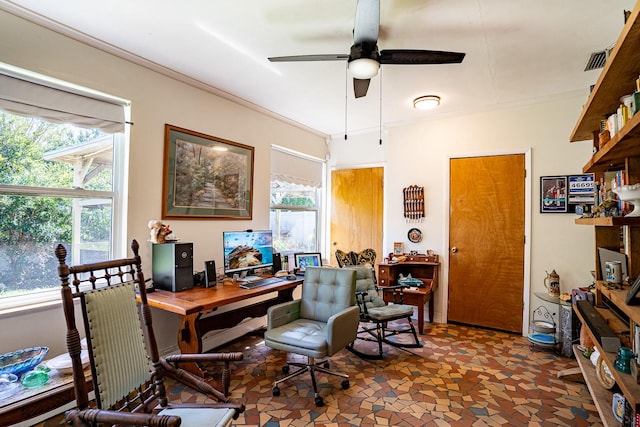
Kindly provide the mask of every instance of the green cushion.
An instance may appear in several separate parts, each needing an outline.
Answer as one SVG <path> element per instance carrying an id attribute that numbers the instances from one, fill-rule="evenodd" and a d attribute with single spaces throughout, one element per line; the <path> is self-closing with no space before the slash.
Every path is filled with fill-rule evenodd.
<path id="1" fill-rule="evenodd" d="M 119 285 L 115 285 L 91 291 L 84 294 L 83 301 L 89 325 L 88 336 L 88 343 L 91 347 L 94 359 L 99 392 L 99 397 L 103 407 L 111 406 L 150 378 L 150 367 L 135 294 L 135 285 L 132 281 Z"/>
<path id="2" fill-rule="evenodd" d="M 176 407 L 162 410 L 158 415 L 164 415 L 179 416 L 181 419 L 181 427 L 192 427 L 211 426 L 213 427 L 226 426 L 231 424 L 235 411 L 234 409 L 224 408 L 184 408 Z"/>

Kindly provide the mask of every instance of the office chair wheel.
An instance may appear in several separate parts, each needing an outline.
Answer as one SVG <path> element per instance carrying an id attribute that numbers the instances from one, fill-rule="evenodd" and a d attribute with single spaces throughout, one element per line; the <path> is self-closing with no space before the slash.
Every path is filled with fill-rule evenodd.
<path id="1" fill-rule="evenodd" d="M 324 406 L 324 401 L 322 397 L 321 396 L 317 396 L 316 398 L 315 396 L 315 403 L 317 407 L 321 407 Z"/>
<path id="2" fill-rule="evenodd" d="M 341 383 L 342 389 L 348 389 L 350 385 L 350 384 L 349 380 L 343 380 Z"/>
<path id="3" fill-rule="evenodd" d="M 272 395 L 276 397 L 280 395 L 280 391 L 279 387 L 276 386 L 272 388 Z"/>
<path id="4" fill-rule="evenodd" d="M 282 367 L 282 371 L 284 374 L 288 374 L 290 370 L 290 369 L 289 365 L 285 365 Z"/>
<path id="5" fill-rule="evenodd" d="M 323 363 L 323 367 L 326 369 L 329 369 L 330 366 L 328 361 L 326 361 Z"/>

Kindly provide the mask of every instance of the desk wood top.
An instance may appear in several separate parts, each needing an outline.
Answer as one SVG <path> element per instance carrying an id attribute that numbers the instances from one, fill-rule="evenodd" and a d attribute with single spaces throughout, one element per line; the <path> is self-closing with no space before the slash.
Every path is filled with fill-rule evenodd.
<path id="1" fill-rule="evenodd" d="M 214 287 L 207 288 L 201 287 L 195 287 L 191 289 L 178 292 L 173 292 L 157 289 L 153 292 L 147 294 L 148 304 L 153 307 L 182 315 L 186 315 L 209 311 L 215 308 L 236 302 L 278 291 L 293 288 L 303 283 L 303 279 L 289 280 L 283 279 L 282 281 L 252 289 L 241 289 L 238 284 L 234 285 L 226 285 L 218 284 Z"/>

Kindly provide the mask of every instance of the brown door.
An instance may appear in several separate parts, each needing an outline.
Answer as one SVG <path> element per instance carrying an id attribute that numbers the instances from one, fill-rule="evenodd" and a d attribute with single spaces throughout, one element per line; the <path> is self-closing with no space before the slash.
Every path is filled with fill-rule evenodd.
<path id="1" fill-rule="evenodd" d="M 382 252 L 383 188 L 384 171 L 382 167 L 366 168 L 336 170 L 332 171 L 331 180 L 331 219 L 330 240 L 331 244 L 330 253 L 332 264 L 337 264 L 335 258 L 335 250 L 340 249 L 346 252 L 351 251 L 360 251 L 367 248 L 373 248 L 377 254 L 376 262 L 380 262 L 384 256 Z"/>
<path id="2" fill-rule="evenodd" d="M 523 318 L 525 207 L 524 201 L 525 187 L 525 158 L 523 154 L 452 159 L 450 163 L 450 209 L 448 303 L 448 321 L 521 333 Z"/>

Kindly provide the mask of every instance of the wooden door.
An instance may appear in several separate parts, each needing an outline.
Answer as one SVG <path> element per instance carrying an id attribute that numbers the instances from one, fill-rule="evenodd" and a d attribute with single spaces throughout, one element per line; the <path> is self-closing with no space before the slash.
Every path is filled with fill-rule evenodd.
<path id="1" fill-rule="evenodd" d="M 450 163 L 450 208 L 448 306 L 448 321 L 520 333 L 522 332 L 524 287 L 525 158 L 523 154 L 452 159 Z"/>
<path id="2" fill-rule="evenodd" d="M 380 167 L 365 168 L 334 170 L 331 175 L 331 193 L 330 262 L 337 265 L 335 258 L 335 250 L 340 249 L 344 251 L 360 251 L 367 248 L 373 248 L 377 254 L 376 262 L 380 262 L 384 256 L 382 252 L 383 193 L 383 185 L 384 169 Z"/>

